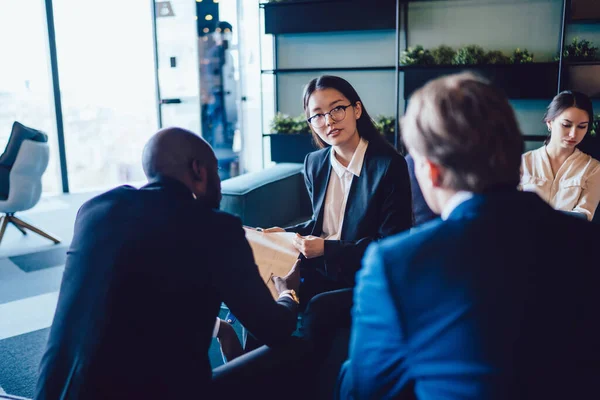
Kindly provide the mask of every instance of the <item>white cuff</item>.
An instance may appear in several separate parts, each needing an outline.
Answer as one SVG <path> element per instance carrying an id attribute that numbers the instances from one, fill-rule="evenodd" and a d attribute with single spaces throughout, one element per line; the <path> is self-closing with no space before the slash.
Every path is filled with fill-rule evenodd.
<path id="1" fill-rule="evenodd" d="M 283 290 L 279 295 L 278 300 L 284 297 L 288 298 L 293 301 L 295 301 L 294 300 L 291 294 L 292 291 L 290 290 Z"/>
<path id="2" fill-rule="evenodd" d="M 213 330 L 212 337 L 215 338 L 217 337 L 219 332 L 220 326 L 220 318 L 217 317 L 216 320 Z"/>

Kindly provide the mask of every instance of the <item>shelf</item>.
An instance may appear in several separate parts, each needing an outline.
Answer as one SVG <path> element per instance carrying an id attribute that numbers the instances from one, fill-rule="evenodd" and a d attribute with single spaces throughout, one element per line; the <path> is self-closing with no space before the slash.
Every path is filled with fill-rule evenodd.
<path id="1" fill-rule="evenodd" d="M 600 97 L 600 62 L 574 62 L 566 64 L 567 66 L 564 77 L 564 89 L 575 90 L 583 93 L 592 98 L 596 98 Z"/>
<path id="2" fill-rule="evenodd" d="M 570 21 L 569 19 L 569 24 L 591 24 L 589 25 L 596 24 L 600 24 L 600 19 L 579 19 L 575 20 L 571 19 Z"/>
<path id="3" fill-rule="evenodd" d="M 297 1 L 260 4 L 264 10 L 265 34 L 281 34 L 319 32 L 365 30 L 396 30 L 396 0 L 374 0 L 367 2 L 360 0 L 332 0 L 330 1 Z"/>
<path id="4" fill-rule="evenodd" d="M 595 66 L 600 65 L 600 60 L 590 61 L 571 61 L 565 60 L 564 63 L 568 66 Z"/>
<path id="5" fill-rule="evenodd" d="M 545 141 L 546 137 L 547 136 L 539 135 L 522 135 L 524 140 L 527 141 L 541 142 Z"/>
<path id="6" fill-rule="evenodd" d="M 328 3 L 339 3 L 341 0 L 289 0 L 285 1 L 271 2 L 264 2 L 259 4 L 259 8 L 266 8 L 274 6 L 275 7 L 284 6 L 292 4 L 300 5 L 298 4 L 306 5 L 310 5 Z"/>
<path id="7" fill-rule="evenodd" d="M 335 3 L 346 2 L 349 0 L 289 0 L 285 1 L 274 2 L 273 3 L 267 2 L 259 3 L 259 7 L 262 8 L 273 6 L 280 6 L 290 4 L 314 4 Z M 400 3 L 407 3 L 430 2 L 435 1 L 439 2 L 444 0 L 404 0 L 399 0 Z M 374 0 L 373 3 L 384 3 L 387 1 L 378 0 Z M 446 2 L 451 0 L 445 0 Z"/>
<path id="8" fill-rule="evenodd" d="M 313 72 L 330 71 L 344 72 L 345 71 L 395 71 L 395 66 L 366 66 L 364 67 L 332 67 L 310 68 L 287 68 L 273 69 L 261 70 L 261 73 L 266 74 L 291 73 Z"/>
<path id="9" fill-rule="evenodd" d="M 445 75 L 453 74 L 465 71 L 470 71 L 483 76 L 505 91 L 506 95 L 512 99 L 552 99 L 556 93 L 556 83 L 558 79 L 558 63 L 553 61 L 548 63 L 510 64 L 476 65 L 447 65 L 401 66 L 404 73 L 404 99 L 409 98 L 412 93 L 429 81 Z"/>
<path id="10" fill-rule="evenodd" d="M 571 0 L 571 7 L 569 11 L 569 23 L 595 23 L 600 22 L 600 3 L 596 0 Z"/>

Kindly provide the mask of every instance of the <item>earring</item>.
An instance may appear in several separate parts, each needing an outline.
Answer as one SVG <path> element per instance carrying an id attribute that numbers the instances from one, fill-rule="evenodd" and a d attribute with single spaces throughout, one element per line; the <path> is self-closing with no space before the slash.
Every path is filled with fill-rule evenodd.
<path id="1" fill-rule="evenodd" d="M 551 127 L 546 128 L 548 129 L 548 132 L 551 132 Z"/>

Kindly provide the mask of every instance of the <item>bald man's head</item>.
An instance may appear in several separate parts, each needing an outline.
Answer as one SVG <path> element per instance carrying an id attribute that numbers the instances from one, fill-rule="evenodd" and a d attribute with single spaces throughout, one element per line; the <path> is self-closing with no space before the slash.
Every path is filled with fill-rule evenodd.
<path id="1" fill-rule="evenodd" d="M 189 131 L 179 128 L 167 128 L 159 131 L 151 137 L 144 149 L 142 159 L 144 172 L 149 181 L 154 181 L 164 178 L 175 179 L 183 183 L 199 198 L 206 198 L 209 202 L 214 203 L 216 199 L 220 200 L 220 181 L 217 171 L 217 160 L 211 147 L 199 136 Z"/>

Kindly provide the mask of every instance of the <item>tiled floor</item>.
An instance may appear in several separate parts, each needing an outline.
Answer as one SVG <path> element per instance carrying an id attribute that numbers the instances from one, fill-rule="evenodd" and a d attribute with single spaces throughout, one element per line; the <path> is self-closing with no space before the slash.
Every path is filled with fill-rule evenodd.
<path id="1" fill-rule="evenodd" d="M 43 329 L 50 326 L 54 315 L 64 265 L 59 265 L 26 273 L 7 257 L 12 257 L 60 247 L 67 248 L 72 238 L 73 227 L 77 211 L 85 201 L 98 193 L 86 193 L 43 197 L 35 208 L 16 215 L 35 226 L 60 238 L 62 242 L 57 245 L 46 239 L 31 232 L 24 236 L 13 226 L 8 226 L 0 246 L 0 341 Z M 2 388 L 3 377 L 0 375 L 0 393 L 4 392 Z"/>
<path id="2" fill-rule="evenodd" d="M 68 245 L 71 240 L 73 232 L 73 226 L 78 209 L 85 201 L 97 194 L 97 192 L 50 196 L 43 197 L 33 209 L 15 214 L 20 218 L 44 231 L 56 236 L 62 240 L 61 245 Z M 0 245 L 0 259 L 21 254 L 25 254 L 46 249 L 50 249 L 55 246 L 52 242 L 34 233 L 30 232 L 26 235 L 21 234 L 14 226 L 9 225 L 6 230 L 5 234 Z"/>

